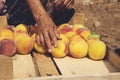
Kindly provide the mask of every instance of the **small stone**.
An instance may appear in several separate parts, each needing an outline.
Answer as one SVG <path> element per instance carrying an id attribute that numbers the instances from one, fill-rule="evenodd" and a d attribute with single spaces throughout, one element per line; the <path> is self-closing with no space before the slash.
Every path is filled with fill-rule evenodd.
<path id="1" fill-rule="evenodd" d="M 100 22 L 96 21 L 95 20 L 94 25 L 95 27 L 99 27 L 101 25 Z"/>

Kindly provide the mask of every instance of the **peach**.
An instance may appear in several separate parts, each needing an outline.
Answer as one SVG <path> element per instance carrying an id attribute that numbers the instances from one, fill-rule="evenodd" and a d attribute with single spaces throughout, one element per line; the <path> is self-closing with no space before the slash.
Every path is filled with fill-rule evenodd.
<path id="1" fill-rule="evenodd" d="M 106 46 L 104 42 L 99 40 L 96 40 L 92 41 L 92 43 L 89 43 L 88 46 L 89 46 L 88 53 L 89 57 L 94 60 L 99 60 L 104 59 L 104 58 L 106 54 Z"/>
<path id="2" fill-rule="evenodd" d="M 72 32 L 67 32 L 65 35 L 69 40 L 73 35 L 77 34 L 75 32 L 71 31 Z"/>
<path id="3" fill-rule="evenodd" d="M 13 56 L 15 54 L 16 50 L 16 46 L 14 42 L 15 41 L 13 41 L 9 39 L 4 39 L 0 41 L 0 54 L 7 56 Z"/>
<path id="4" fill-rule="evenodd" d="M 34 46 L 33 46 L 35 51 L 36 51 L 40 53 L 46 53 L 46 51 L 43 46 L 37 44 L 36 36 L 38 35 L 34 34 L 30 37 L 32 38 L 34 42 Z"/>
<path id="5" fill-rule="evenodd" d="M 63 24 L 61 25 L 57 28 L 58 32 L 64 34 L 68 32 L 73 31 L 72 26 L 71 26 L 68 24 Z"/>
<path id="6" fill-rule="evenodd" d="M 86 28 L 81 24 L 75 24 L 73 27 L 74 32 L 75 31 L 80 28 Z"/>
<path id="7" fill-rule="evenodd" d="M 89 29 L 85 28 L 78 28 L 76 31 L 76 33 L 81 35 L 86 41 L 88 37 L 89 36 L 91 35 L 91 31 Z"/>
<path id="8" fill-rule="evenodd" d="M 30 36 L 26 34 L 17 34 L 17 36 L 15 36 L 14 40 L 16 44 L 17 50 L 18 53 L 23 54 L 28 54 L 33 48 L 34 42 L 32 38 Z"/>
<path id="9" fill-rule="evenodd" d="M 46 53 L 46 51 L 44 47 L 40 45 L 37 44 L 37 41 L 34 45 L 35 52 L 36 51 L 40 53 Z"/>
<path id="10" fill-rule="evenodd" d="M 28 34 L 27 28 L 26 25 L 22 24 L 17 25 L 14 29 L 14 35 L 15 35 L 19 33 L 27 33 Z"/>
<path id="11" fill-rule="evenodd" d="M 64 43 L 69 44 L 69 40 L 64 34 L 60 34 L 61 37 L 63 42 L 66 42 Z"/>
<path id="12" fill-rule="evenodd" d="M 70 43 L 71 41 L 80 40 L 84 40 L 84 38 L 80 35 L 77 34 L 73 35 L 70 39 Z"/>
<path id="13" fill-rule="evenodd" d="M 82 58 L 86 56 L 88 51 L 88 44 L 83 40 L 74 40 L 70 42 L 69 47 L 70 55 L 75 58 Z"/>
<path id="14" fill-rule="evenodd" d="M 68 53 L 68 47 L 62 40 L 58 40 L 58 46 L 56 47 L 52 46 L 52 53 L 51 51 L 52 56 L 56 57 L 57 58 L 61 58 L 65 57 Z"/>
<path id="15" fill-rule="evenodd" d="M 14 38 L 14 31 L 10 28 L 7 28 L 3 29 L 0 33 L 0 41 L 4 39 L 8 39 L 13 40 Z"/>

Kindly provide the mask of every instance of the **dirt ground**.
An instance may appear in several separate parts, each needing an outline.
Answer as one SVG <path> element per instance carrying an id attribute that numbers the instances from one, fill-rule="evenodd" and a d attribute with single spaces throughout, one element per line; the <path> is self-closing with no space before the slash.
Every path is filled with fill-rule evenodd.
<path id="1" fill-rule="evenodd" d="M 101 40 L 103 40 L 107 45 L 107 46 L 113 50 L 118 51 L 116 52 L 120 54 L 120 0 L 75 0 L 75 8 L 76 12 L 84 13 L 86 17 L 85 26 L 89 28 L 92 31 L 96 32 L 96 33 L 101 35 Z"/>

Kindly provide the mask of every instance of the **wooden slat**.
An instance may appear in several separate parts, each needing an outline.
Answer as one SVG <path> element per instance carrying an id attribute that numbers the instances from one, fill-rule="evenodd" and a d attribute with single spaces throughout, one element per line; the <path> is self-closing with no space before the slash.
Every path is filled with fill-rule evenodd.
<path id="1" fill-rule="evenodd" d="M 47 56 L 43 54 L 33 52 L 33 54 L 35 61 L 37 65 L 40 76 L 48 76 L 59 75 L 59 74 L 50 56 Z"/>
<path id="2" fill-rule="evenodd" d="M 6 16 L 0 16 L 0 30 L 1 30 L 7 26 L 7 20 Z"/>
<path id="3" fill-rule="evenodd" d="M 73 17 L 73 21 L 72 19 L 73 23 L 74 24 L 80 24 L 85 25 L 85 14 L 81 13 L 75 13 Z"/>
<path id="4" fill-rule="evenodd" d="M 97 75 L 98 74 L 94 75 L 75 75 L 61 76 L 56 76 L 48 77 L 44 77 L 30 78 L 31 79 L 28 78 L 23 80 L 120 80 L 120 73 L 113 73 L 111 74 L 110 72 L 109 74 L 105 74 Z"/>
<path id="5" fill-rule="evenodd" d="M 9 57 L 4 56 L 0 55 L 0 80 L 3 79 L 4 80 L 8 79 L 12 79 L 13 77 L 13 68 L 12 59 Z"/>
<path id="6" fill-rule="evenodd" d="M 36 77 L 36 75 L 34 66 L 31 55 L 30 54 L 26 55 L 22 55 L 16 54 L 13 58 L 13 72 L 14 78 L 25 78 L 32 77 Z"/>
<path id="7" fill-rule="evenodd" d="M 87 58 L 79 59 L 72 58 L 67 56 L 68 57 L 66 57 L 62 59 L 58 59 L 54 58 L 55 61 L 58 66 L 58 67 L 60 70 L 62 74 L 62 75 L 66 75 L 81 74 L 104 74 L 109 73 L 109 72 L 106 67 L 103 61 L 94 61 L 90 59 Z"/>
<path id="8" fill-rule="evenodd" d="M 120 70 L 120 56 L 118 55 L 116 55 L 118 54 L 109 49 L 107 53 L 108 53 L 107 56 L 108 61 L 118 69 L 119 72 Z"/>

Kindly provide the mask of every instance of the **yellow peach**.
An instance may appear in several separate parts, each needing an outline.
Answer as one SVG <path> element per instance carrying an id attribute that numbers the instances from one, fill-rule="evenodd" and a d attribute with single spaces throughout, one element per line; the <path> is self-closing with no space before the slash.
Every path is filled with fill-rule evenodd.
<path id="1" fill-rule="evenodd" d="M 31 38 L 26 34 L 22 35 L 24 34 L 20 35 L 22 34 L 17 34 L 19 35 L 15 36 L 14 40 L 16 44 L 17 50 L 18 53 L 23 54 L 27 54 L 33 49 L 34 41 L 31 39 L 33 38 Z"/>
<path id="2" fill-rule="evenodd" d="M 75 24 L 73 27 L 74 32 L 75 31 L 80 28 L 86 28 L 81 24 Z"/>
<path id="3" fill-rule="evenodd" d="M 8 28 L 4 29 L 0 32 L 0 41 L 4 39 L 8 39 L 13 40 L 14 38 L 14 33 L 12 29 L 6 29 Z"/>
<path id="4" fill-rule="evenodd" d="M 104 59 L 106 52 L 106 46 L 104 42 L 99 40 L 95 40 L 97 41 L 92 41 L 92 43 L 89 43 L 88 46 L 89 46 L 88 53 L 89 57 L 94 60 L 99 60 Z"/>
<path id="5" fill-rule="evenodd" d="M 61 37 L 63 42 L 66 42 L 64 43 L 69 44 L 69 40 L 64 34 L 60 34 Z"/>
<path id="6" fill-rule="evenodd" d="M 69 46 L 69 50 L 72 57 L 78 58 L 82 58 L 86 56 L 88 51 L 88 44 L 83 40 L 74 40 L 76 41 L 71 41 Z"/>
<path id="7" fill-rule="evenodd" d="M 57 58 L 62 58 L 66 56 L 68 52 L 68 48 L 66 44 L 61 40 L 58 40 L 58 46 L 56 47 L 52 46 L 52 53 L 51 51 L 52 56 L 56 57 Z"/>

